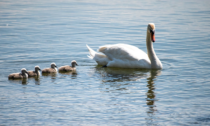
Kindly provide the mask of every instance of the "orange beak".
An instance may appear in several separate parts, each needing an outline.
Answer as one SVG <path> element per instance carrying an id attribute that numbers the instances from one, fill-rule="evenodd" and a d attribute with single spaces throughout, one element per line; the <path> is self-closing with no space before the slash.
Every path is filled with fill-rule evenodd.
<path id="1" fill-rule="evenodd" d="M 151 36 L 152 42 L 155 42 L 155 33 L 153 32 L 151 32 Z"/>

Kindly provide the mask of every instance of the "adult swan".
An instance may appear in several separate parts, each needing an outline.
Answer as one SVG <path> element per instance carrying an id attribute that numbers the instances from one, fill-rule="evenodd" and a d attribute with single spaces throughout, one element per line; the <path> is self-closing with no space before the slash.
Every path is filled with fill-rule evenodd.
<path id="1" fill-rule="evenodd" d="M 109 67 L 113 67 L 130 68 L 137 68 L 156 69 L 162 69 L 162 64 L 156 55 L 156 54 L 153 48 L 153 43 L 151 42 L 155 42 L 155 24 L 153 23 L 149 23 L 147 29 L 146 43 L 147 47 L 147 51 L 148 55 L 144 52 L 138 48 L 134 46 L 125 44 L 121 44 L 107 45 L 101 46 L 98 51 L 103 53 L 104 54 L 98 53 L 93 50 L 87 45 L 88 51 L 89 49 L 90 56 L 87 56 L 90 58 L 94 60 L 99 64 L 97 65 L 101 65 Z"/>

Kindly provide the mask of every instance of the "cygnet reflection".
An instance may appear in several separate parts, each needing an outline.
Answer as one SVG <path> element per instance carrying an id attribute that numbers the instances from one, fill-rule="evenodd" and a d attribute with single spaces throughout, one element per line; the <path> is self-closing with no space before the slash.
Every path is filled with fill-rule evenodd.
<path id="1" fill-rule="evenodd" d="M 77 75 L 77 71 L 69 71 L 67 72 L 63 71 L 59 71 L 60 74 L 64 76 L 66 75 L 70 75 L 72 79 L 76 79 Z"/>
<path id="2" fill-rule="evenodd" d="M 28 83 L 28 79 L 26 78 L 24 79 L 16 79 L 12 80 L 14 79 L 9 79 L 9 82 L 12 83 L 18 84 L 27 85 Z"/>

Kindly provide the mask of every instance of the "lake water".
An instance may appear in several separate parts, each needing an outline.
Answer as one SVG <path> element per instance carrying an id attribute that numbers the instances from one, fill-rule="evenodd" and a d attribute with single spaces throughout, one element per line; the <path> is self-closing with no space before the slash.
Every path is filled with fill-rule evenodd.
<path id="1" fill-rule="evenodd" d="M 146 125 L 150 126 L 157 125 L 184 125 L 188 126 L 195 125 L 210 125 L 210 22 L 210 0 L 178 0 L 174 1 L 154 0 L 145 1 L 135 0 L 124 1 L 118 0 L 108 0 L 104 1 L 96 0 L 40 0 L 36 1 L 22 0 L 15 1 L 11 0 L 1 0 L 0 3 L 0 118 L 0 125 L 19 125 L 23 126 L 34 125 L 73 125 L 77 126 L 96 125 L 104 126 L 127 125 Z M 100 46 L 107 44 L 125 43 L 136 46 L 146 52 L 146 32 L 147 24 L 152 22 L 156 24 L 156 40 L 154 47 L 157 55 L 162 62 L 164 68 L 160 70 L 123 69 L 111 68 L 102 68 L 86 56 L 90 53 L 87 52 L 86 43 L 95 50 Z M 37 64 L 41 69 L 49 67 L 52 62 L 56 63 L 58 67 L 64 65 L 70 65 L 72 60 L 76 60 L 78 65 L 76 73 L 71 73 L 42 76 L 38 78 L 30 78 L 24 81 L 20 80 L 8 80 L 7 76 L 11 73 L 20 72 L 21 67 L 32 71 Z"/>

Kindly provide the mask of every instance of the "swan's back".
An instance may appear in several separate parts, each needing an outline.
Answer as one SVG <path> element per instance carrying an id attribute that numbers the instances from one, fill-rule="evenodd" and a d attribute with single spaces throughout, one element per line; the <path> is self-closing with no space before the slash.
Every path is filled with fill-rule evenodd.
<path id="1" fill-rule="evenodd" d="M 105 54 L 108 58 L 112 60 L 114 59 L 127 60 L 134 61 L 138 61 L 143 59 L 148 61 L 149 63 L 150 61 L 147 54 L 138 48 L 134 46 L 125 44 L 116 44 L 114 45 L 107 45 L 99 47 L 99 52 L 101 52 Z"/>
<path id="2" fill-rule="evenodd" d="M 99 50 L 97 51 L 104 53 L 105 55 L 98 53 L 97 53 L 94 51 L 88 46 L 87 47 L 89 50 L 90 54 L 90 58 L 95 60 L 98 64 L 99 65 L 105 65 L 108 67 L 112 67 L 131 68 L 146 68 L 150 69 L 151 67 L 151 63 L 147 54 L 138 48 L 137 47 L 125 44 L 117 44 L 113 45 L 107 45 L 99 47 Z"/>
<path id="3" fill-rule="evenodd" d="M 107 65 L 109 67 L 114 67 L 131 68 L 151 68 L 151 63 L 147 54 L 138 48 L 137 47 L 125 44 L 117 44 L 113 45 L 107 45 L 99 47 L 99 50 L 97 51 L 104 53 L 108 58 L 110 60 Z"/>

